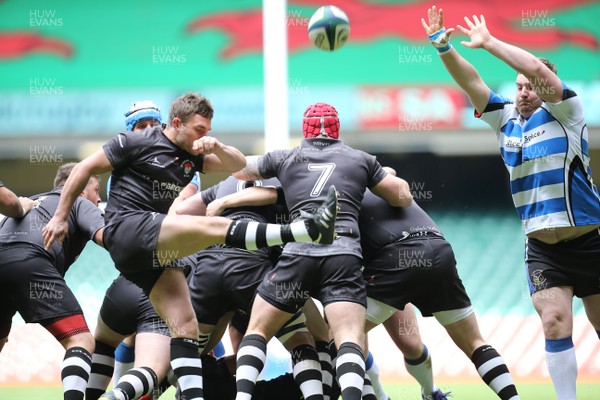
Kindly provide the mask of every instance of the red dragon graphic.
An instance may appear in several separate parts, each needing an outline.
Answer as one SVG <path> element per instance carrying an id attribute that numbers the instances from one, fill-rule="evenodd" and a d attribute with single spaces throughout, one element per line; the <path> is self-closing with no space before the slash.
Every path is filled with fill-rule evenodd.
<path id="1" fill-rule="evenodd" d="M 483 14 L 492 33 L 498 38 L 521 47 L 541 50 L 554 48 L 564 44 L 595 50 L 599 47 L 598 38 L 588 32 L 562 29 L 556 26 L 536 27 L 534 23 L 527 26 L 527 19 L 534 15 L 542 16 L 551 22 L 552 15 L 584 4 L 593 3 L 593 0 L 531 0 L 526 3 L 521 2 L 496 0 L 484 2 L 476 2 L 465 0 L 448 0 L 435 3 L 444 9 L 447 27 L 465 23 L 462 17 Z M 400 4 L 379 4 L 362 0 L 338 0 L 331 3 L 341 8 L 348 16 L 351 23 L 350 41 L 354 43 L 367 42 L 386 37 L 398 37 L 407 41 L 424 42 L 424 34 L 420 21 L 433 1 L 422 1 Z M 256 53 L 262 51 L 262 9 L 252 9 L 244 11 L 225 11 L 199 17 L 188 24 L 186 29 L 190 34 L 211 29 L 225 31 L 232 41 L 221 51 L 221 57 L 227 59 L 233 58 L 246 53 Z M 306 26 L 300 27 L 288 23 L 288 48 L 291 53 L 311 45 L 307 38 Z M 318 7 L 323 4 L 322 0 L 290 0 L 289 6 Z"/>
<path id="2" fill-rule="evenodd" d="M 27 31 L 14 31 L 12 32 L 0 32 L 0 60 L 5 59 L 10 59 L 19 58 L 30 53 L 54 53 L 66 58 L 70 57 L 73 52 L 73 48 L 68 42 L 58 39 L 47 37 L 35 32 Z"/>

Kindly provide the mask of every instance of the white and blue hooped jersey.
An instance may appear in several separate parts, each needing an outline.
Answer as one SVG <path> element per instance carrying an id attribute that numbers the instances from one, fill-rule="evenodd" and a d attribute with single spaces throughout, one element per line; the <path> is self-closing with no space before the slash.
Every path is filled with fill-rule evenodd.
<path id="1" fill-rule="evenodd" d="M 486 109 L 479 117 L 487 123 L 495 130 L 504 162 L 510 176 L 510 186 L 515 208 L 521 219 L 525 233 L 551 228 L 600 224 L 600 197 L 592 179 L 588 149 L 588 131 L 584 118 L 583 107 L 576 93 L 563 84 L 563 101 L 553 104 L 544 102 L 527 120 L 518 113 L 516 106 L 511 101 L 492 92 Z"/>

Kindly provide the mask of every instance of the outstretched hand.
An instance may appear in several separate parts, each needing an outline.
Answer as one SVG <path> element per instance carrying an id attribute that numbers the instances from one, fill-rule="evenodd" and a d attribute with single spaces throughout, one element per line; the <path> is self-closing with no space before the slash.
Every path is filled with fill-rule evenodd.
<path id="1" fill-rule="evenodd" d="M 473 23 L 469 18 L 465 16 L 464 19 L 468 29 L 460 25 L 456 25 L 459 30 L 470 38 L 470 42 L 462 41 L 461 44 L 467 47 L 472 48 L 483 48 L 485 44 L 491 37 L 491 35 L 487 28 L 485 19 L 483 15 L 480 15 L 479 18 L 475 15 L 473 15 Z"/>
<path id="2" fill-rule="evenodd" d="M 429 36 L 439 31 L 444 28 L 444 18 L 443 11 L 440 7 L 439 11 L 434 4 L 433 8 L 428 9 L 428 19 L 429 23 L 428 25 L 422 17 L 421 21 L 422 25 Z M 446 36 L 449 38 L 452 32 L 454 32 L 454 28 L 448 28 L 446 31 Z"/>

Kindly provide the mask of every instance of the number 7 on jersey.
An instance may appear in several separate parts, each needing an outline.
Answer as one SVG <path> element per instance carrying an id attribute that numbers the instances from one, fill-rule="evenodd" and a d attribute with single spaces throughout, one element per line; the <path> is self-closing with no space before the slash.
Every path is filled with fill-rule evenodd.
<path id="1" fill-rule="evenodd" d="M 320 172 L 320 176 L 310 192 L 310 197 L 317 197 L 320 195 L 328 180 L 331 176 L 336 165 L 332 163 L 324 163 L 314 164 L 310 163 L 312 164 L 308 164 L 308 170 L 314 172 Z"/>

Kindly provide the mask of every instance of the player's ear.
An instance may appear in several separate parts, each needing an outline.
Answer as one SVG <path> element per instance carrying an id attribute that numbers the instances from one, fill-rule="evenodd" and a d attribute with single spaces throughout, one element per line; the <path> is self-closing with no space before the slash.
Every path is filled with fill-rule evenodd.
<path id="1" fill-rule="evenodd" d="M 176 117 L 171 120 L 171 126 L 175 128 L 176 128 L 180 127 L 181 123 L 181 119 L 178 117 Z"/>

